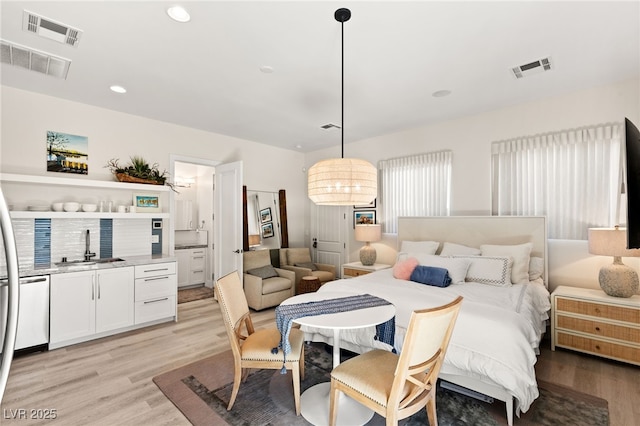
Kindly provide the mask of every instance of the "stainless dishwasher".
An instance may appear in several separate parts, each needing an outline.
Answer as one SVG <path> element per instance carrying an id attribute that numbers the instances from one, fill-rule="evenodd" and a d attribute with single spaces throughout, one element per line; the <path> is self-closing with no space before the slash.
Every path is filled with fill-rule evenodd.
<path id="1" fill-rule="evenodd" d="M 48 344 L 49 340 L 49 275 L 44 276 L 36 276 L 20 278 L 20 296 L 18 320 L 15 350 L 29 348 Z M 0 279 L 0 307 L 7 298 L 7 279 Z M 3 333 L 5 319 L 3 314 L 0 318 L 0 333 Z M 0 336 L 0 341 L 2 341 L 4 336 Z"/>

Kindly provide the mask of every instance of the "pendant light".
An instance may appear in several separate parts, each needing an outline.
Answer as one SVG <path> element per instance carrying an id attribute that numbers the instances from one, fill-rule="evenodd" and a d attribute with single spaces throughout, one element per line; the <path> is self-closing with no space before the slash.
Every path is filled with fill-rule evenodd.
<path id="1" fill-rule="evenodd" d="M 377 169 L 370 163 L 362 159 L 344 158 L 344 23 L 350 19 L 351 13 L 349 9 L 341 8 L 334 13 L 335 19 L 341 23 L 342 35 L 342 64 L 341 71 L 342 87 L 341 100 L 342 104 L 341 131 L 341 141 L 342 149 L 341 158 L 337 158 L 319 161 L 308 170 L 308 196 L 316 205 L 354 205 L 371 203 L 377 197 Z"/>

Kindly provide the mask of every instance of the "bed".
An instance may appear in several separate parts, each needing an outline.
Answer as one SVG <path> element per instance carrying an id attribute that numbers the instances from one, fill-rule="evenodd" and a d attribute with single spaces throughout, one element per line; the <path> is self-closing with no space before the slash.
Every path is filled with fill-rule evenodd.
<path id="1" fill-rule="evenodd" d="M 446 267 L 455 282 L 443 288 L 394 277 L 401 275 L 399 268 L 386 269 L 355 278 L 338 280 L 324 284 L 319 291 L 368 293 L 388 300 L 396 306 L 396 329 L 394 348 L 400 352 L 412 310 L 442 305 L 462 294 L 464 300 L 439 377 L 447 382 L 505 402 L 508 424 L 513 425 L 513 413 L 526 412 L 531 404 L 539 395 L 534 370 L 539 344 L 546 327 L 550 306 L 547 284 L 547 231 L 545 217 L 459 216 L 455 217 L 404 217 L 399 219 L 398 243 L 399 255 L 397 265 L 417 259 L 420 265 Z M 368 329 L 344 332 L 341 336 L 341 347 L 360 353 L 376 348 L 393 349 L 375 338 L 375 327 Z M 332 343 L 332 335 L 321 329 L 303 327 L 307 340 Z M 525 271 L 523 250 L 527 253 Z M 493 281 L 496 276 L 501 276 L 502 281 Z"/>

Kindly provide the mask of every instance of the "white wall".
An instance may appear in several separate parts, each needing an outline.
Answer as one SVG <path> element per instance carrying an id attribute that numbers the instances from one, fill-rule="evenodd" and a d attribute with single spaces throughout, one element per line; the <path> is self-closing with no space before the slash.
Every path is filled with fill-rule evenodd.
<path id="1" fill-rule="evenodd" d="M 451 215 L 490 215 L 491 202 L 490 195 L 490 150 L 492 142 L 522 136 L 550 132 L 608 122 L 621 122 L 625 116 L 640 126 L 640 89 L 639 78 L 616 84 L 587 90 L 453 120 L 351 143 L 345 147 L 345 157 L 356 157 L 365 159 L 376 165 L 379 160 L 446 149 L 453 150 L 452 193 Z M 597 273 L 602 257 L 593 257 L 573 246 L 550 246 L 551 263 L 550 286 L 568 284 L 571 280 L 564 269 L 556 274 L 559 267 L 555 259 L 571 259 L 579 264 L 572 272 L 582 271 L 575 285 L 597 286 Z M 394 263 L 396 240 L 394 235 L 386 235 L 382 241 L 373 245 L 378 248 L 378 262 Z M 336 147 L 307 154 L 304 167 L 309 167 L 319 160 L 337 156 Z M 354 241 L 352 233 L 348 251 L 350 261 L 358 261 L 358 251 L 362 244 Z M 588 260 L 577 262 L 575 253 Z M 310 226 L 307 220 L 307 231 Z"/>
<path id="2" fill-rule="evenodd" d="M 306 182 L 301 172 L 304 162 L 304 155 L 294 151 L 276 148 L 263 144 L 158 121 L 21 90 L 5 86 L 0 86 L 1 108 L 0 170 L 4 173 L 15 173 L 35 175 L 47 175 L 45 149 L 46 131 L 50 130 L 85 136 L 89 139 L 89 178 L 97 180 L 112 180 L 110 173 L 104 166 L 109 159 L 118 158 L 125 163 L 132 155 L 141 155 L 151 163 L 157 162 L 161 170 L 169 170 L 169 155 L 173 154 L 226 162 L 243 160 L 244 184 L 251 189 L 270 191 L 286 190 L 290 241 L 291 246 L 302 245 L 304 225 L 303 216 L 306 203 Z"/>

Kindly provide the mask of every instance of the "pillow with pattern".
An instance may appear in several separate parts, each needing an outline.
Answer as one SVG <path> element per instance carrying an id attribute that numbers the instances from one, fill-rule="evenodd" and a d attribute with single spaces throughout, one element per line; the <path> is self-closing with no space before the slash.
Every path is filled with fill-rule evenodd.
<path id="1" fill-rule="evenodd" d="M 467 282 L 474 282 L 503 287 L 507 287 L 512 285 L 511 278 L 511 271 L 513 260 L 509 257 L 475 256 L 453 256 L 456 258 L 462 258 L 467 259 L 470 263 L 465 280 Z"/>

